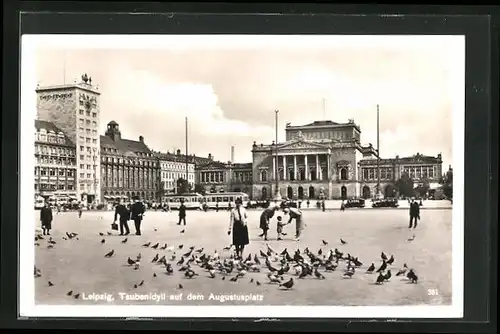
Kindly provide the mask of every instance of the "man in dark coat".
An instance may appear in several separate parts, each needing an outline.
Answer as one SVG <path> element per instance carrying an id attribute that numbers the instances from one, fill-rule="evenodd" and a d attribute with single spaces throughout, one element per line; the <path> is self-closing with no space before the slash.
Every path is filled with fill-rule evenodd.
<path id="1" fill-rule="evenodd" d="M 179 208 L 179 220 L 177 225 L 181 225 L 181 222 L 183 222 L 185 226 L 186 224 L 186 209 L 187 209 L 184 203 L 184 201 L 182 198 L 180 202 L 181 204 Z"/>
<path id="2" fill-rule="evenodd" d="M 116 205 L 115 211 L 114 222 L 116 222 L 119 215 L 120 224 L 119 226 L 120 228 L 120 235 L 126 235 L 130 234 L 130 230 L 128 225 L 128 221 L 130 218 L 130 211 L 122 203 L 118 203 L 117 207 Z M 125 229 L 125 234 L 124 232 Z"/>
<path id="3" fill-rule="evenodd" d="M 414 230 L 417 226 L 418 221 L 420 218 L 420 207 L 418 203 L 414 200 L 412 200 L 410 206 L 410 211 L 409 209 L 410 217 L 409 228 L 411 229 L 413 226 Z"/>
<path id="4" fill-rule="evenodd" d="M 45 206 L 41 209 L 40 213 L 40 217 L 41 225 L 43 231 L 43 235 L 50 235 L 51 224 L 53 219 L 52 211 L 48 203 L 46 202 L 45 201 Z"/>
<path id="5" fill-rule="evenodd" d="M 136 201 L 131 207 L 131 219 L 135 221 L 134 222 L 136 233 L 134 234 L 138 235 L 141 235 L 141 224 L 145 211 L 145 207 L 143 203 L 138 199 L 136 199 Z"/>

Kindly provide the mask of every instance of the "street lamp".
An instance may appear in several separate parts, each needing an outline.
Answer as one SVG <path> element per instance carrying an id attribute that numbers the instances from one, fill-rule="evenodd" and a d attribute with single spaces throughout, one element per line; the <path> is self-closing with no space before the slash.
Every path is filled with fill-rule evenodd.
<path id="1" fill-rule="evenodd" d="M 95 148 L 94 147 L 93 153 L 93 157 L 92 155 L 93 161 L 93 176 L 94 194 L 94 204 L 97 204 L 97 166 L 96 162 L 97 158 L 97 152 Z"/>
<path id="2" fill-rule="evenodd" d="M 276 189 L 275 190 L 275 200 L 278 201 L 282 199 L 281 194 L 279 188 L 279 172 L 278 165 L 279 161 L 278 156 L 278 116 L 279 110 L 276 109 L 275 112 L 275 148 L 276 152 L 275 171 L 275 178 L 276 186 L 275 184 Z"/>

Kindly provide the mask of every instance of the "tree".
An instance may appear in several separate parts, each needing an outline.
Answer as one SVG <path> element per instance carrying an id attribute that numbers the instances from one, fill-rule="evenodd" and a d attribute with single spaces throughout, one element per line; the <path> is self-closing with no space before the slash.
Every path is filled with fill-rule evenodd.
<path id="1" fill-rule="evenodd" d="M 189 192 L 189 185 L 187 181 L 188 180 L 182 179 L 184 178 L 179 178 L 176 183 L 177 185 L 177 193 L 180 194 L 184 194 Z"/>
<path id="2" fill-rule="evenodd" d="M 398 188 L 399 194 L 404 196 L 407 197 L 413 197 L 414 195 L 413 182 L 407 173 L 402 173 L 400 178 L 396 183 L 396 187 Z"/>
<path id="3" fill-rule="evenodd" d="M 447 198 L 452 199 L 453 197 L 453 172 L 451 168 L 450 169 L 443 177 L 442 180 L 442 187 L 443 193 Z"/>
<path id="4" fill-rule="evenodd" d="M 425 197 L 427 194 L 430 188 L 430 184 L 428 179 L 427 178 L 423 178 L 420 183 L 414 190 L 419 196 L 420 197 Z"/>
<path id="5" fill-rule="evenodd" d="M 205 195 L 205 188 L 200 184 L 195 184 L 194 188 L 194 192 L 198 193 L 202 195 Z"/>

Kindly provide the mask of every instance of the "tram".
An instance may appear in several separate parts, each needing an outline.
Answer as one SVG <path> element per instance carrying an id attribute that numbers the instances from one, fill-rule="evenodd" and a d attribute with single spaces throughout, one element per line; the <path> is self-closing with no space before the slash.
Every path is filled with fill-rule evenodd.
<path id="1" fill-rule="evenodd" d="M 224 193 L 212 193 L 206 194 L 203 198 L 203 204 L 206 204 L 209 209 L 214 209 L 218 206 L 219 209 L 227 209 L 231 203 L 231 207 L 235 207 L 235 201 L 237 198 L 241 198 L 243 203 L 243 207 L 247 207 L 249 203 L 249 197 L 246 193 L 240 192 L 226 192 Z"/>
<path id="2" fill-rule="evenodd" d="M 165 195 L 164 198 L 165 201 L 172 210 L 178 210 L 181 204 L 181 199 L 184 200 L 184 204 L 186 207 L 186 209 L 195 210 L 202 209 L 203 197 L 201 194 L 195 193 L 190 193 L 186 194 L 173 194 Z"/>

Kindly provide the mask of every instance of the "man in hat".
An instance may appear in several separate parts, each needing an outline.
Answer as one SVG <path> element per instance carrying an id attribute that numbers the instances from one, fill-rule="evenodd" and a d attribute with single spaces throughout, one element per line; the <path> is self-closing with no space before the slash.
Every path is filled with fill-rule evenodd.
<path id="1" fill-rule="evenodd" d="M 418 221 L 420 218 L 420 207 L 418 202 L 417 202 L 412 198 L 409 211 L 410 216 L 409 229 L 413 228 L 414 229 L 417 227 Z"/>
<path id="2" fill-rule="evenodd" d="M 127 235 L 131 232 L 130 231 L 128 224 L 128 220 L 130 219 L 130 212 L 124 204 L 123 205 L 121 199 L 116 206 L 115 211 L 114 221 L 115 223 L 119 215 L 120 219 L 120 235 Z M 124 232 L 125 229 L 125 234 Z"/>
<path id="3" fill-rule="evenodd" d="M 136 232 L 135 234 L 139 236 L 141 235 L 141 223 L 145 212 L 145 208 L 144 204 L 140 201 L 138 197 L 135 198 L 135 202 L 131 207 L 131 219 L 135 221 L 134 222 Z"/>
<path id="4" fill-rule="evenodd" d="M 295 241 L 299 241 L 300 239 L 301 234 L 304 227 L 304 223 L 302 215 L 302 211 L 296 208 L 291 207 L 289 208 L 284 208 L 283 211 L 285 215 L 289 214 L 289 219 L 287 224 L 291 223 L 293 219 L 295 219 L 296 225 L 296 234 L 294 240 Z"/>
<path id="5" fill-rule="evenodd" d="M 44 207 L 41 209 L 40 214 L 40 218 L 43 235 L 50 235 L 51 223 L 53 219 L 53 214 L 48 202 L 46 201 L 45 200 Z"/>
<path id="6" fill-rule="evenodd" d="M 268 241 L 268 237 L 267 234 L 270 227 L 270 221 L 271 219 L 279 208 L 277 205 L 271 205 L 263 211 L 260 217 L 260 226 L 259 224 L 260 230 L 261 228 L 263 232 L 258 236 L 260 237 L 264 237 L 264 240 Z"/>
<path id="7" fill-rule="evenodd" d="M 179 219 L 177 225 L 181 225 L 181 222 L 183 222 L 185 226 L 186 224 L 186 211 L 187 209 L 185 204 L 184 204 L 185 202 L 183 198 L 181 198 L 180 203 L 181 203 L 179 209 L 179 214 L 178 212 Z"/>

